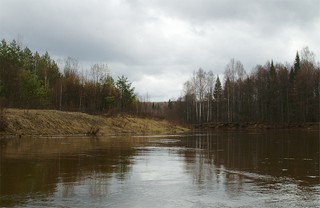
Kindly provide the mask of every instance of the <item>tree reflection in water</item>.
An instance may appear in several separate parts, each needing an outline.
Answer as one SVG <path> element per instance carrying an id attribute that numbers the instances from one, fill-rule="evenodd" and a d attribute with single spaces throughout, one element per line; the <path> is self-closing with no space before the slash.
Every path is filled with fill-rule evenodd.
<path id="1" fill-rule="evenodd" d="M 182 154 L 185 159 L 185 169 L 193 176 L 193 181 L 201 189 L 209 189 L 222 190 L 226 193 L 234 197 L 244 191 L 244 184 L 253 182 L 259 185 L 269 185 L 271 191 L 276 185 L 280 191 L 286 185 L 286 181 L 295 180 L 299 183 L 298 190 L 306 190 L 306 185 L 319 184 L 319 139 L 317 139 L 318 132 L 298 131 L 262 131 L 252 132 L 230 131 L 228 132 L 210 132 L 203 134 L 189 135 L 183 143 L 189 149 Z M 270 190 L 265 187 L 263 191 L 267 192 Z"/>
<path id="2" fill-rule="evenodd" d="M 32 198 L 47 197 L 52 195 L 57 192 L 61 193 L 65 198 L 75 195 L 74 185 L 89 184 L 88 191 L 92 197 L 104 195 L 108 194 L 108 184 L 105 179 L 112 178 L 114 174 L 118 180 L 125 180 L 126 174 L 131 170 L 132 158 L 136 150 L 132 147 L 135 143 L 128 140 L 119 142 L 112 141 L 112 144 L 108 138 L 101 139 L 83 138 L 39 138 L 32 137 L 28 138 L 13 138 L 1 140 L 1 196 L 6 196 L 1 198 L 0 204 L 11 206 L 17 203 L 17 198 L 12 196 L 19 196 L 19 204 Z"/>
<path id="3" fill-rule="evenodd" d="M 230 131 L 198 132 L 187 135 L 127 137 L 79 138 L 19 138 L 1 139 L 1 163 L 0 206 L 34 206 L 93 207 L 97 206 L 124 207 L 162 207 L 168 205 L 179 207 L 202 206 L 208 206 L 213 203 L 218 206 L 250 206 L 254 204 L 265 206 L 275 206 L 280 202 L 289 207 L 300 203 L 302 207 L 319 205 L 317 198 L 320 192 L 319 169 L 319 145 L 318 132 L 308 131 L 273 131 Z"/>

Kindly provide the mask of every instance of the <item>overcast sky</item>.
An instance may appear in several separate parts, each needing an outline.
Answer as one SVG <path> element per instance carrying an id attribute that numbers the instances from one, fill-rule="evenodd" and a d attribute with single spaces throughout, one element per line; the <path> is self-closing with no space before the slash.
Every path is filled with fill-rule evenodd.
<path id="1" fill-rule="evenodd" d="M 293 63 L 295 53 L 307 45 L 315 54 L 318 61 L 320 52 L 320 1 L 316 0 L 0 0 L 0 38 L 10 41 L 19 37 L 23 44 L 33 51 L 48 52 L 55 59 L 71 57 L 77 59 L 82 69 L 88 68 L 95 63 L 106 63 L 114 77 L 124 74 L 133 84 L 138 94 L 144 97 L 148 94 L 150 101 L 160 101 L 180 97 L 183 83 L 200 67 L 215 74 L 223 74 L 226 64 L 233 58 L 242 62 L 248 73 L 258 64 L 263 64 L 272 59 L 276 62 Z"/>

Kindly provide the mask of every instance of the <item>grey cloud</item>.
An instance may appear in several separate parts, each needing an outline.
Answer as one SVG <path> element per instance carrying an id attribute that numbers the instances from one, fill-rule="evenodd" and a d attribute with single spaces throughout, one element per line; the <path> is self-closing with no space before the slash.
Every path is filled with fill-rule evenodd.
<path id="1" fill-rule="evenodd" d="M 180 18 L 186 18 L 190 21 L 194 20 L 198 23 L 209 21 L 262 21 L 264 22 L 269 20 L 276 25 L 281 24 L 285 24 L 285 22 L 289 22 L 303 24 L 320 19 L 319 18 L 319 2 L 316 0 L 308 0 L 304 1 L 296 0 L 268 0 L 264 1 L 248 0 L 222 0 L 224 1 L 216 0 L 196 0 L 198 1 L 188 0 L 183 1 L 177 0 L 159 0 L 155 1 L 148 1 L 150 7 L 157 6 L 169 15 L 177 16 Z M 278 20 L 275 22 L 272 20 Z"/>
<path id="2" fill-rule="evenodd" d="M 228 61 L 232 58 L 242 61 L 248 72 L 257 64 L 262 64 L 270 59 L 281 62 L 293 60 L 296 51 L 307 45 L 316 55 L 320 53 L 319 43 L 320 25 L 319 2 L 315 0 L 279 0 L 260 1 L 252 0 L 184 0 L 84 0 L 68 0 L 64 1 L 54 0 L 39 1 L 35 0 L 1 0 L 0 5 L 0 37 L 9 40 L 21 35 L 26 45 L 32 49 L 42 52 L 47 51 L 54 57 L 73 57 L 79 59 L 80 64 L 85 63 L 89 65 L 96 62 L 103 62 L 108 64 L 112 73 L 116 75 L 126 74 L 136 84 L 142 94 L 147 91 L 143 86 L 148 86 L 159 100 L 162 94 L 167 100 L 167 94 L 171 96 L 170 87 L 176 89 L 184 83 L 180 78 L 186 76 L 201 67 L 207 70 L 212 70 L 216 74 L 222 74 Z M 152 79 L 161 80 L 156 87 L 152 87 Z M 162 85 L 169 87 L 158 87 Z"/>

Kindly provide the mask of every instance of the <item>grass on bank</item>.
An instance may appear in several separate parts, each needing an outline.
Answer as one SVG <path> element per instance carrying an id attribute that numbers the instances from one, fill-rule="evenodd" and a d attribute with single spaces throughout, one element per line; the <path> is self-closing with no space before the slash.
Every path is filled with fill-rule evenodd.
<path id="1" fill-rule="evenodd" d="M 166 120 L 158 120 L 147 118 L 142 118 L 130 115 L 118 115 L 109 117 L 101 115 L 92 115 L 76 112 L 66 112 L 54 110 L 32 110 L 10 109 L 6 109 L 3 113 L 3 118 L 6 122 L 5 133 L 23 135 L 23 134 L 32 135 L 58 135 L 81 134 L 118 134 L 123 133 L 138 134 L 161 133 L 173 133 L 186 131 L 187 129 Z"/>

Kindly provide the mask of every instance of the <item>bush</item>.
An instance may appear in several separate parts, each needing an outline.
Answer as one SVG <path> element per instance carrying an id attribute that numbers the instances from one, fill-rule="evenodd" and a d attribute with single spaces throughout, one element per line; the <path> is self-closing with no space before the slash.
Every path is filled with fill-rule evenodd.
<path id="1" fill-rule="evenodd" d="M 0 132 L 3 131 L 5 131 L 7 126 L 7 122 L 4 113 L 5 115 L 4 111 L 5 107 L 4 109 L 4 102 L 0 97 Z"/>

